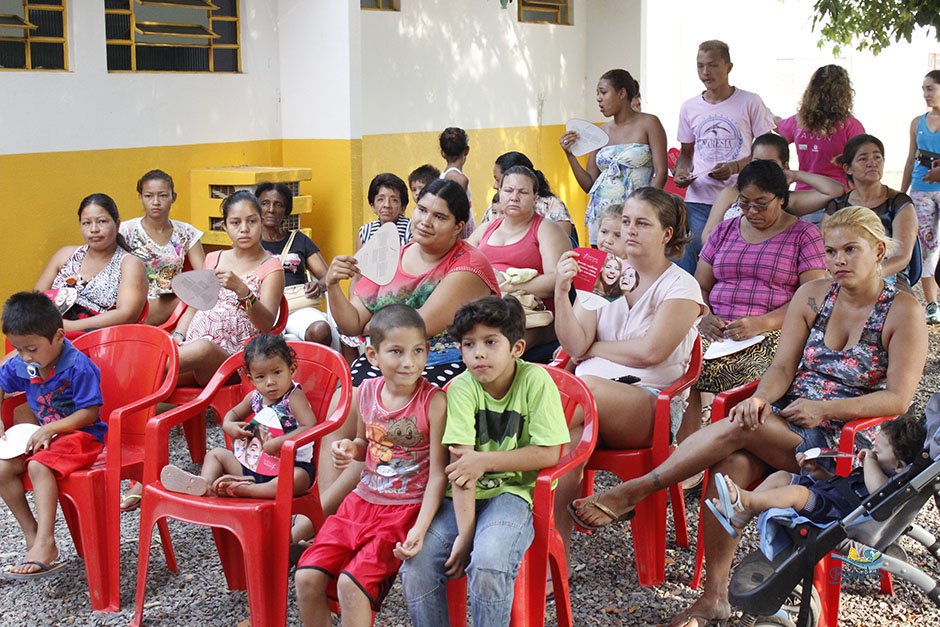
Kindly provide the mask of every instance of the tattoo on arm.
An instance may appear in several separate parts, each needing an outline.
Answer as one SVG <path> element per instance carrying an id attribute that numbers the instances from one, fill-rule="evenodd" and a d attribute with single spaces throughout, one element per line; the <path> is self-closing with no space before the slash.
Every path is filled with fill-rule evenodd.
<path id="1" fill-rule="evenodd" d="M 652 470 L 650 473 L 653 483 L 654 487 L 658 490 L 664 489 L 667 487 L 662 484 L 658 471 Z"/>
<path id="2" fill-rule="evenodd" d="M 808 300 L 808 304 L 813 311 L 818 314 L 819 312 L 819 308 L 816 301 L 815 297 L 809 297 Z"/>

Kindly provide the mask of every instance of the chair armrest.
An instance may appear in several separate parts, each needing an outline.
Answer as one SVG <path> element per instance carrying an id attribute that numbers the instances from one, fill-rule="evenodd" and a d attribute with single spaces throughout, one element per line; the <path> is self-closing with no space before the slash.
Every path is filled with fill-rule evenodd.
<path id="1" fill-rule="evenodd" d="M 883 417 L 862 418 L 850 421 L 844 424 L 841 430 L 839 447 L 839 451 L 843 453 L 854 454 L 855 450 L 855 438 L 858 432 L 862 431 L 897 417 L 898 416 L 881 416 Z M 851 471 L 853 458 L 837 458 L 836 463 L 836 474 L 840 476 L 847 476 Z"/>
<path id="2" fill-rule="evenodd" d="M 183 314 L 187 308 L 186 304 L 181 301 L 180 302 L 165 322 L 157 327 L 169 333 L 170 333 L 174 330 Z"/>
<path id="3" fill-rule="evenodd" d="M 562 349 L 560 349 L 558 355 L 547 365 L 563 369 L 566 367 L 570 361 L 570 356 Z"/>
<path id="4" fill-rule="evenodd" d="M 240 351 L 231 356 L 220 366 L 207 385 L 195 399 L 152 418 L 148 421 L 145 431 L 145 461 L 143 479 L 144 485 L 156 481 L 162 468 L 169 463 L 168 447 L 169 443 L 169 430 L 191 418 L 204 412 L 209 406 L 211 401 L 223 386 L 230 376 L 243 365 L 243 356 Z"/>
<path id="5" fill-rule="evenodd" d="M 759 380 L 754 381 L 731 389 L 721 393 L 716 396 L 712 404 L 712 414 L 711 421 L 716 422 L 726 417 L 731 408 L 738 403 L 752 396 L 759 384 Z"/>
<path id="6" fill-rule="evenodd" d="M 287 438 L 282 445 L 279 457 L 278 483 L 275 498 L 280 501 L 289 502 L 293 497 L 293 482 L 292 478 L 296 449 L 319 440 L 324 436 L 336 430 L 343 425 L 347 417 L 351 406 L 352 392 L 352 386 L 350 373 L 347 367 L 339 378 L 341 394 L 337 405 L 331 414 L 324 420 L 311 428 Z M 332 385 L 337 381 L 333 381 L 328 385 Z"/>
<path id="7" fill-rule="evenodd" d="M 13 412 L 15 408 L 25 403 L 26 399 L 25 393 L 21 392 L 18 392 L 13 394 L 5 395 L 2 402 L 2 407 L 0 407 L 0 417 L 2 417 L 2 422 L 5 429 L 13 425 Z"/>

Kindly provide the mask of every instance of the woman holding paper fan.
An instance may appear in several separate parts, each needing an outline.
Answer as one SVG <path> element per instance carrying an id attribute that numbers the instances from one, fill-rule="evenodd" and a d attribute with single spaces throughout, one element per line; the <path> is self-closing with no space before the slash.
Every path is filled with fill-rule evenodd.
<path id="1" fill-rule="evenodd" d="M 172 335 L 180 345 L 180 383 L 205 385 L 225 359 L 243 348 L 244 342 L 260 332 L 268 332 L 275 324 L 284 288 L 284 273 L 278 258 L 272 256 L 261 246 L 262 212 L 258 200 L 250 191 L 242 190 L 227 197 L 221 204 L 225 230 L 232 240 L 232 249 L 210 253 L 206 259 L 206 269 L 214 269 L 221 288 L 218 301 L 212 309 L 197 311 L 190 306 L 182 316 Z"/>
<path id="2" fill-rule="evenodd" d="M 326 281 L 332 315 L 340 332 L 346 335 L 368 335 L 368 325 L 373 313 L 384 306 L 395 303 L 406 304 L 416 309 L 425 320 L 431 349 L 423 375 L 433 383 L 442 385 L 464 370 L 458 345 L 446 331 L 459 307 L 477 298 L 500 292 L 492 267 L 484 255 L 460 238 L 464 224 L 468 219 L 470 208 L 464 189 L 457 183 L 448 179 L 438 179 L 427 185 L 422 191 L 412 215 L 412 241 L 401 249 L 397 269 L 389 284 L 379 285 L 360 273 L 354 257 L 341 255 L 334 258 L 327 273 Z M 352 381 L 356 387 L 365 379 L 380 376 L 379 370 L 371 366 L 363 355 L 351 365 Z M 341 290 L 340 281 L 360 276 L 349 297 Z"/>
<path id="3" fill-rule="evenodd" d="M 701 392 L 718 393 L 760 378 L 772 361 L 788 304 L 800 285 L 825 276 L 825 256 L 820 232 L 817 227 L 786 212 L 789 196 L 787 177 L 776 162 L 769 160 L 754 160 L 742 169 L 737 182 L 737 205 L 744 215 L 718 223 L 702 249 L 696 276 L 710 310 L 699 326 L 706 353 L 711 342 L 727 340 L 742 342 L 763 334 L 762 341 L 721 357 L 704 360 L 702 372 L 691 392 L 685 417 L 677 436 L 679 442 L 699 428 L 702 408 Z"/>
<path id="4" fill-rule="evenodd" d="M 607 205 L 622 203 L 633 190 L 649 185 L 662 189 L 667 180 L 667 147 L 666 134 L 660 121 L 656 116 L 636 111 L 630 105 L 639 92 L 639 85 L 625 69 L 613 69 L 602 75 L 597 85 L 596 97 L 601 113 L 613 119 L 600 127 L 610 139 L 606 145 L 589 153 L 586 166 L 582 166 L 571 150 L 580 135 L 573 130 L 561 135 L 560 142 L 578 184 L 590 197 L 585 216 L 585 223 L 589 228 L 590 245 L 597 245 L 597 218 Z"/>

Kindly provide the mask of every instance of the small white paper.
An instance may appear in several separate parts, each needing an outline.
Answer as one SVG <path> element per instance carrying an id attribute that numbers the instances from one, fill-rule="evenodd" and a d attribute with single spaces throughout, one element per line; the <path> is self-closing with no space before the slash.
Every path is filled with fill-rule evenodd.
<path id="1" fill-rule="evenodd" d="M 718 341 L 711 342 L 703 357 L 707 360 L 715 359 L 736 353 L 761 342 L 765 339 L 765 335 L 758 335 L 748 339 L 739 341 L 731 339 L 725 339 Z"/>
<path id="2" fill-rule="evenodd" d="M 373 237 L 369 239 L 355 255 L 360 274 L 378 285 L 385 285 L 391 282 L 397 270 L 401 247 L 397 225 L 393 222 L 387 222 L 379 228 Z"/>
<path id="3" fill-rule="evenodd" d="M 804 459 L 808 460 L 820 458 L 851 458 L 855 456 L 848 453 L 841 452 L 835 449 L 825 449 L 818 447 L 814 447 L 804 452 Z"/>
<path id="4" fill-rule="evenodd" d="M 582 119 L 576 118 L 572 118 L 566 122 L 566 131 L 573 131 L 578 133 L 579 137 L 569 148 L 571 153 L 579 157 L 605 146 L 609 143 L 610 139 L 606 132 L 592 123 Z"/>
<path id="5" fill-rule="evenodd" d="M 171 283 L 173 291 L 185 304 L 198 310 L 208 310 L 213 308 L 218 301 L 220 290 L 220 285 L 213 269 L 204 269 L 180 273 L 173 278 Z"/>
<path id="6" fill-rule="evenodd" d="M 31 423 L 18 423 L 5 430 L 4 437 L 0 439 L 0 459 L 12 459 L 24 454 L 30 437 L 41 427 Z"/>
<path id="7" fill-rule="evenodd" d="M 264 407 L 254 415 L 252 420 L 269 428 L 281 429 L 281 425 L 276 412 L 272 407 Z"/>

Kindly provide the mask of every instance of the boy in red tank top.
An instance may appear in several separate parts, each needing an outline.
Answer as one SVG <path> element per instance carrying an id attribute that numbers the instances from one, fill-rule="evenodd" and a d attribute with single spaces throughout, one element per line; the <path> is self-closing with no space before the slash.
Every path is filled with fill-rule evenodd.
<path id="1" fill-rule="evenodd" d="M 395 304 L 377 310 L 370 323 L 371 345 L 365 349 L 370 363 L 380 369 L 383 377 L 365 380 L 354 397 L 348 418 L 358 423 L 357 438 L 335 441 L 331 451 L 336 468 L 345 468 L 352 460 L 365 461 L 365 468 L 356 489 L 344 499 L 337 512 L 329 517 L 299 561 L 294 581 L 303 625 L 330 625 L 329 599 L 339 602 L 344 625 L 371 625 L 373 611 L 377 611 L 394 581 L 402 561 L 420 552 L 427 530 L 443 498 L 446 482 L 444 471 L 448 452 L 441 445 L 446 409 L 445 393 L 422 377 L 428 350 L 424 321 L 412 307 Z"/>

